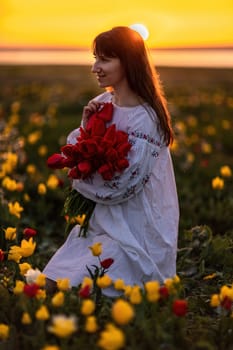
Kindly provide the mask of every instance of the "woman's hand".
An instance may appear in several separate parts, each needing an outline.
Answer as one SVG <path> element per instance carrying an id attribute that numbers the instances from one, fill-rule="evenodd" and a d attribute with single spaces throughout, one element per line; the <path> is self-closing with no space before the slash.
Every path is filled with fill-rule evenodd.
<path id="1" fill-rule="evenodd" d="M 83 110 L 82 119 L 82 123 L 84 130 L 86 127 L 86 125 L 91 115 L 101 109 L 101 108 L 104 104 L 103 102 L 99 102 L 92 100 L 86 105 L 88 106 L 84 106 Z"/>

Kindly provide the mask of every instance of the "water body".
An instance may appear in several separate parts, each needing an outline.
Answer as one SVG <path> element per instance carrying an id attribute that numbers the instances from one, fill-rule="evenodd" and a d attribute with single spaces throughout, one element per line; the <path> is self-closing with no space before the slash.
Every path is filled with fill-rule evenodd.
<path id="1" fill-rule="evenodd" d="M 164 49 L 150 50 L 152 60 L 156 66 L 185 67 L 205 67 L 228 68 L 233 68 L 233 48 L 226 49 Z M 0 49 L 0 65 L 28 65 L 26 64 L 38 65 L 91 65 L 93 62 L 92 54 L 89 50 L 69 49 L 25 49 Z"/>

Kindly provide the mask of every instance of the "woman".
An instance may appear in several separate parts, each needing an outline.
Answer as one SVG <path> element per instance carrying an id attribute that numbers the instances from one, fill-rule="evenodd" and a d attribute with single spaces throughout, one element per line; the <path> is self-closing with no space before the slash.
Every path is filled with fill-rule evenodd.
<path id="1" fill-rule="evenodd" d="M 101 109 L 104 103 L 109 102 L 113 103 L 113 118 L 109 124 L 115 123 L 117 129 L 127 132 L 132 147 L 128 154 L 129 166 L 118 177 L 118 182 L 103 180 L 99 174 L 95 174 L 92 180 L 73 180 L 73 187 L 84 196 L 96 202 L 95 208 L 90 220 L 87 237 L 78 237 L 79 225 L 75 226 L 71 231 L 66 241 L 49 262 L 44 270 L 51 285 L 59 278 L 69 278 L 72 286 L 78 286 L 88 274 L 86 267 L 96 264 L 96 259 L 88 248 L 97 242 L 102 242 L 103 252 L 101 259 L 110 258 L 114 259 L 114 264 L 109 268 L 108 275 L 114 280 L 121 278 L 127 285 L 142 284 L 149 280 L 157 280 L 163 282 L 165 278 L 173 277 L 176 273 L 176 258 L 179 212 L 176 187 L 169 147 L 173 139 L 169 113 L 166 106 L 166 101 L 162 93 L 156 72 L 150 63 L 143 39 L 137 32 L 127 27 L 116 27 L 111 30 L 101 33 L 95 39 L 93 45 L 95 60 L 91 71 L 96 75 L 100 87 L 108 90 L 92 100 L 83 109 L 82 125 L 84 129 L 92 114 Z M 75 144 L 79 133 L 79 129 L 75 129 L 68 137 L 68 143 Z M 103 291 L 107 296 L 115 296 L 114 288 L 109 288 Z"/>

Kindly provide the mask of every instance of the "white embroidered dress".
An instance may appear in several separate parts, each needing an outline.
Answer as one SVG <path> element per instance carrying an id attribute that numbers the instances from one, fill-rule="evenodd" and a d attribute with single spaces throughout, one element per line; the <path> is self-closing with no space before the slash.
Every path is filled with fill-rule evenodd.
<path id="1" fill-rule="evenodd" d="M 137 284 L 141 285 L 148 280 L 156 280 L 163 282 L 165 278 L 173 277 L 176 273 L 176 258 L 179 211 L 177 195 L 172 162 L 170 155 L 169 148 L 163 144 L 163 140 L 159 132 L 159 125 L 152 120 L 150 115 L 155 113 L 148 104 L 140 105 L 133 107 L 121 107 L 114 104 L 113 118 L 109 124 L 115 123 L 117 129 L 128 133 L 130 141 L 133 145 L 128 155 L 130 165 L 124 172 L 115 177 L 110 181 L 104 181 L 99 174 L 95 174 L 92 180 L 73 180 L 73 187 L 86 197 L 97 203 L 89 223 L 89 229 L 86 237 L 79 237 L 79 225 L 73 228 L 64 244 L 56 252 L 43 271 L 50 279 L 55 280 L 59 278 L 69 278 L 72 286 L 78 286 L 85 276 L 89 276 L 86 266 L 98 265 L 98 260 L 92 254 L 88 247 L 97 242 L 101 242 L 103 249 L 101 260 L 113 257 L 114 261 L 107 273 L 114 280 L 122 278 L 126 284 L 132 285 Z M 96 97 L 96 101 L 111 102 L 111 93 L 106 92 Z M 76 138 L 79 133 L 79 129 L 75 129 L 68 137 L 68 143 L 77 143 Z M 115 290 L 110 287 L 104 290 L 105 295 L 115 296 Z"/>

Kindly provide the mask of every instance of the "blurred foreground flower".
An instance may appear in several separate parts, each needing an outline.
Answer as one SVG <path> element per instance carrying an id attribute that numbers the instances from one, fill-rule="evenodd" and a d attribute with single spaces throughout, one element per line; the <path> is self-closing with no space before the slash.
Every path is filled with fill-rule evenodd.
<path id="1" fill-rule="evenodd" d="M 187 312 L 188 308 L 188 305 L 186 300 L 181 299 L 177 299 L 176 301 L 175 299 L 172 305 L 172 309 L 173 313 L 177 316 L 185 316 Z"/>
<path id="2" fill-rule="evenodd" d="M 47 191 L 46 185 L 43 183 L 39 183 L 38 186 L 38 190 L 37 188 L 38 194 L 43 195 L 45 195 Z"/>
<path id="3" fill-rule="evenodd" d="M 125 344 L 125 338 L 124 334 L 121 329 L 118 328 L 112 324 L 107 324 L 105 330 L 101 332 L 99 342 L 98 340 L 98 344 L 102 349 L 107 350 L 117 350 L 122 348 Z"/>
<path id="4" fill-rule="evenodd" d="M 61 291 L 58 292 L 52 297 L 51 302 L 53 306 L 58 307 L 62 306 L 64 303 L 65 297 L 63 292 Z"/>
<path id="5" fill-rule="evenodd" d="M 44 346 L 41 350 L 60 350 L 61 348 L 59 346 L 55 345 L 48 345 Z"/>
<path id="6" fill-rule="evenodd" d="M 220 172 L 223 177 L 230 177 L 232 176 L 232 172 L 230 167 L 226 165 L 224 167 L 223 165 L 220 169 Z"/>
<path id="7" fill-rule="evenodd" d="M 95 308 L 95 302 L 94 304 L 93 300 L 89 299 L 85 299 L 82 301 L 81 310 L 81 314 L 87 316 L 91 315 L 94 312 Z"/>
<path id="8" fill-rule="evenodd" d="M 50 316 L 48 309 L 45 305 L 43 305 L 36 311 L 35 315 L 36 319 L 43 321 L 48 320 Z"/>
<path id="9" fill-rule="evenodd" d="M 39 286 L 35 283 L 31 283 L 33 284 L 25 284 L 24 287 L 24 294 L 31 298 L 34 298 L 37 294 L 39 290 Z"/>
<path id="10" fill-rule="evenodd" d="M 28 312 L 24 312 L 21 318 L 21 323 L 25 325 L 28 325 L 32 323 L 32 320 L 30 314 Z"/>
<path id="11" fill-rule="evenodd" d="M 8 240 L 15 240 L 16 238 L 16 228 L 14 227 L 9 227 L 3 231 L 5 231 L 5 239 Z"/>
<path id="12" fill-rule="evenodd" d="M 10 329 L 9 326 L 3 323 L 0 323 L 0 340 L 6 340 L 9 336 Z"/>
<path id="13" fill-rule="evenodd" d="M 48 330 L 49 332 L 54 334 L 60 338 L 66 338 L 72 335 L 77 329 L 77 322 L 75 317 L 74 316 L 58 315 L 52 317 L 52 323 L 48 328 Z"/>
<path id="14" fill-rule="evenodd" d="M 68 291 L 66 290 L 70 289 L 70 280 L 67 278 L 63 278 L 65 279 L 57 279 L 57 288 L 61 291 Z"/>
<path id="15" fill-rule="evenodd" d="M 98 327 L 97 320 L 95 316 L 89 316 L 86 318 L 85 329 L 88 333 L 95 333 L 97 331 Z"/>
<path id="16" fill-rule="evenodd" d="M 224 180 L 217 176 L 218 177 L 213 178 L 212 181 L 212 187 L 213 189 L 217 189 L 222 190 L 224 187 Z"/>
<path id="17" fill-rule="evenodd" d="M 8 203 L 8 206 L 10 214 L 11 214 L 17 217 L 18 218 L 22 217 L 21 216 L 21 212 L 25 209 L 19 204 L 20 203 L 16 201 L 16 202 L 13 203 L 11 202 Z"/>
<path id="18" fill-rule="evenodd" d="M 112 316 L 115 322 L 120 325 L 125 325 L 127 324 L 133 319 L 134 315 L 134 310 L 132 306 L 126 301 L 122 299 L 119 299 L 113 304 L 112 309 Z"/>

